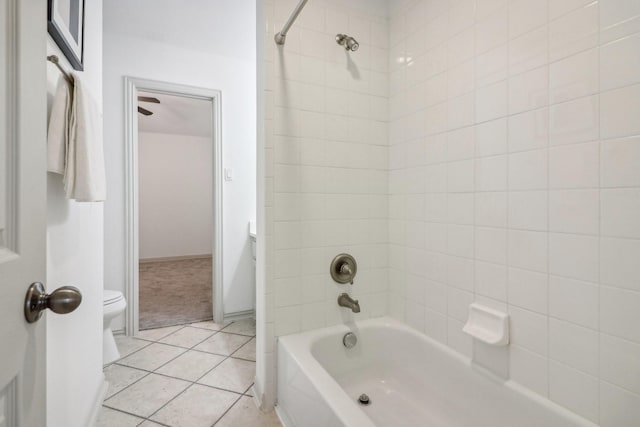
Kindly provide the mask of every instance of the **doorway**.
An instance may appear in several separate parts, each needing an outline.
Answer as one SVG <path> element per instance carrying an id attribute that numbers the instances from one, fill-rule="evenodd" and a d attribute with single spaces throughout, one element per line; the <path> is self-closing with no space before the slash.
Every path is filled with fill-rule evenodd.
<path id="1" fill-rule="evenodd" d="M 127 248 L 126 252 L 127 278 L 125 288 L 128 303 L 125 328 L 127 335 L 135 335 L 141 330 L 212 320 L 222 324 L 222 259 L 221 170 L 220 91 L 138 79 L 126 78 L 126 184 Z"/>

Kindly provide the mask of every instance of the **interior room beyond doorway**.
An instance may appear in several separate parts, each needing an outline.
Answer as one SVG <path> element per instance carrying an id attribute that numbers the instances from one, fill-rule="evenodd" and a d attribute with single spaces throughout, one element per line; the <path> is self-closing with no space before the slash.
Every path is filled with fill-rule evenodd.
<path id="1" fill-rule="evenodd" d="M 213 252 L 212 117 L 212 105 L 210 101 L 190 97 L 139 91 L 138 96 L 139 245 L 139 328 L 142 330 L 213 319 L 213 282 L 212 259 Z"/>

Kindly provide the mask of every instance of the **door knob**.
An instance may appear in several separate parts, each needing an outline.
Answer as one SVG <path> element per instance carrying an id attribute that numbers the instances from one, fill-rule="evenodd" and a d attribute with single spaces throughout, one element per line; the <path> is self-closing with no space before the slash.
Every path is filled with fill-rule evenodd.
<path id="1" fill-rule="evenodd" d="M 58 288 L 50 294 L 46 293 L 44 285 L 39 282 L 34 282 L 29 287 L 26 294 L 24 311 L 26 319 L 28 323 L 33 323 L 40 319 L 43 311 L 47 308 L 58 314 L 66 314 L 75 310 L 80 304 L 82 300 L 82 294 L 78 289 L 72 286 L 66 286 Z"/>

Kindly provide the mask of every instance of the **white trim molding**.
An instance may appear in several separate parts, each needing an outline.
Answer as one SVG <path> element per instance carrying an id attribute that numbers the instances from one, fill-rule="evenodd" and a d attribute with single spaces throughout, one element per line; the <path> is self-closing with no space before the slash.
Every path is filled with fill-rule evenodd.
<path id="1" fill-rule="evenodd" d="M 101 383 L 99 387 L 98 386 L 98 391 L 89 415 L 87 426 L 95 426 L 97 423 L 99 415 L 107 393 L 109 384 L 103 374 Z"/>
<path id="2" fill-rule="evenodd" d="M 128 336 L 138 335 L 139 327 L 139 269 L 138 212 L 138 132 L 137 95 L 138 91 L 161 93 L 196 98 L 211 102 L 212 106 L 213 182 L 213 270 L 213 318 L 216 323 L 224 323 L 223 294 L 223 221 L 222 206 L 223 186 L 221 111 L 221 91 L 217 90 L 130 77 L 124 77 L 125 101 L 125 240 L 125 295 L 128 304 L 125 314 L 125 331 Z"/>
<path id="3" fill-rule="evenodd" d="M 230 313 L 225 313 L 224 316 L 224 321 L 227 322 L 233 322 L 245 319 L 255 319 L 255 310 L 251 309 L 249 310 L 241 311 Z"/>
<path id="4" fill-rule="evenodd" d="M 168 262 L 189 260 L 208 259 L 212 258 L 214 256 L 211 254 L 200 254 L 196 255 L 173 256 L 165 257 L 149 258 L 139 259 L 139 264 L 151 263 L 155 263 Z"/>
<path id="5" fill-rule="evenodd" d="M 4 10 L 0 11 L 0 21 L 2 28 L 0 32 L 3 36 L 0 49 L 0 57 L 3 63 L 0 72 L 5 88 L 3 99 L 0 99 L 0 116 L 0 147 L 4 147 L 4 152 L 3 166 L 0 193 L 2 197 L 2 204 L 0 216 L 0 263 L 7 263 L 19 257 L 17 246 L 18 197 L 17 190 L 18 175 L 19 129 L 18 119 L 19 113 L 18 99 L 19 95 L 19 61 L 18 54 L 21 46 L 19 42 L 18 0 L 3 2 Z"/>

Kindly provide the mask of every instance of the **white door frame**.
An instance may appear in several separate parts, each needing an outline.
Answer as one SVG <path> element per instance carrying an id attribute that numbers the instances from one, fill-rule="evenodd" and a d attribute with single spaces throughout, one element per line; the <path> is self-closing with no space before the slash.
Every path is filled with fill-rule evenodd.
<path id="1" fill-rule="evenodd" d="M 138 91 L 144 91 L 191 97 L 212 102 L 213 190 L 213 294 L 213 318 L 216 323 L 224 323 L 223 296 L 223 259 L 222 244 L 223 240 L 222 187 L 222 172 L 221 91 L 217 90 L 130 77 L 125 77 L 125 228 L 125 296 L 128 302 L 125 317 L 125 331 L 128 336 L 138 335 L 139 329 L 139 231 L 138 182 L 138 128 L 137 95 Z"/>

